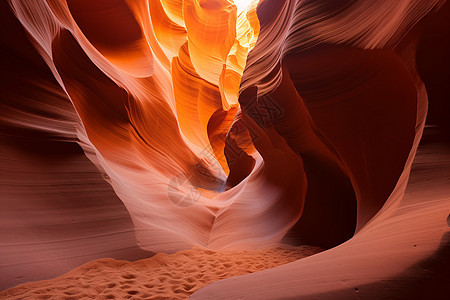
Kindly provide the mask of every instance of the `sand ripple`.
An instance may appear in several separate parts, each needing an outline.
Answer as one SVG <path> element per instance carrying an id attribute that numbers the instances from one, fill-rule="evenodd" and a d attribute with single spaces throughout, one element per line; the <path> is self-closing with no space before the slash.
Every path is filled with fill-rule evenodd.
<path id="1" fill-rule="evenodd" d="M 217 280 L 264 270 L 294 261 L 320 252 L 322 249 L 310 246 L 301 246 L 288 248 L 268 248 L 257 251 L 242 251 L 216 252 L 204 249 L 183 250 L 173 254 L 160 253 L 150 258 L 133 262 L 104 258 L 92 261 L 54 279 L 22 284 L 0 293 L 0 299 L 126 299 L 186 299 L 193 293 L 203 287 Z"/>

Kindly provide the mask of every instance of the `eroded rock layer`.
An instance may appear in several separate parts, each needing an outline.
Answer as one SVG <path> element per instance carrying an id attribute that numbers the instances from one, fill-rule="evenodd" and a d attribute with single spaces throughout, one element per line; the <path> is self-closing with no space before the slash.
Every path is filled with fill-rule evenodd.
<path id="1" fill-rule="evenodd" d="M 58 219 L 51 207 L 64 198 L 72 211 L 74 201 L 79 201 L 78 217 L 90 208 L 93 221 L 119 218 L 125 229 L 119 235 L 130 241 L 133 228 L 139 248 L 151 251 L 172 252 L 197 246 L 218 250 L 254 249 L 279 243 L 306 244 L 332 249 L 310 259 L 278 268 L 287 276 L 309 262 L 318 266 L 317 279 L 328 269 L 320 263 L 338 254 L 348 265 L 355 252 L 391 242 L 381 239 L 392 221 L 405 225 L 404 242 L 408 241 L 409 218 L 415 216 L 425 228 L 421 234 L 428 247 L 421 252 L 422 258 L 436 248 L 444 230 L 449 204 L 448 197 L 431 200 L 408 211 L 404 196 L 414 158 L 424 129 L 429 100 L 422 78 L 435 97 L 448 93 L 440 82 L 449 73 L 429 60 L 427 41 L 434 45 L 432 15 L 442 21 L 449 8 L 445 0 L 362 0 L 328 1 L 324 0 L 254 1 L 246 8 L 230 0 L 32 0 L 9 0 L 1 6 L 3 27 L 8 29 L 1 37 L 4 60 L 0 122 L 2 126 L 2 183 L 5 187 L 2 203 L 10 212 L 3 224 L 8 265 L 14 265 L 14 247 L 25 249 L 33 238 L 14 239 L 7 229 L 13 227 L 20 232 L 46 224 L 66 224 L 69 233 L 74 227 Z M 101 235 L 120 253 L 121 245 L 110 242 L 118 236 L 118 229 L 112 225 L 101 228 L 91 224 L 89 232 L 72 232 L 67 239 L 80 248 Z M 22 226 L 16 222 L 22 207 L 49 212 L 48 217 L 36 214 Z M 242 280 L 250 287 L 272 279 L 279 271 L 271 271 Z M 199 297 L 222 292 L 235 284 L 225 281 L 197 293 Z M 92 208 L 87 197 L 79 197 L 92 182 L 92 201 L 105 201 L 102 208 Z M 102 251 L 100 244 L 79 254 L 86 258 L 98 258 Z M 134 258 L 145 256 L 132 242 L 126 242 L 126 252 Z M 48 235 L 44 244 L 64 245 L 60 231 L 56 236 Z M 63 173 L 67 167 L 66 177 L 44 175 L 39 181 L 29 174 Z M 317 292 L 312 284 L 308 293 L 293 288 L 290 297 Z M 411 252 L 411 260 L 399 263 L 397 271 L 405 269 L 415 261 Z M 445 127 L 443 113 L 436 109 L 440 127 Z M 436 66 L 438 75 L 433 76 L 430 65 Z M 103 210 L 107 207 L 115 208 L 110 215 Z M 291 284 L 299 287 L 307 283 L 298 281 Z M 440 107 L 449 107 L 447 102 L 440 100 Z M 237 283 L 243 293 L 253 294 Z"/>

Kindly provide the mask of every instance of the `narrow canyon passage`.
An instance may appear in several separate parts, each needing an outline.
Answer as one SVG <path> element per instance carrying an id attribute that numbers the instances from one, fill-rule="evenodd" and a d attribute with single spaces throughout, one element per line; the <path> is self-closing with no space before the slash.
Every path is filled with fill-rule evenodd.
<path id="1" fill-rule="evenodd" d="M 106 257 L 133 261 L 146 258 L 155 269 L 163 252 L 169 254 L 167 262 L 193 256 L 194 273 L 203 271 L 197 258 L 230 254 L 231 269 L 196 282 L 172 297 L 224 298 L 291 297 L 322 295 L 318 285 L 328 275 L 323 292 L 340 296 L 376 295 L 376 286 L 387 278 L 401 281 L 426 277 L 418 268 L 430 259 L 441 259 L 450 200 L 447 188 L 448 87 L 447 30 L 448 2 L 437 0 L 372 1 L 278 0 L 245 1 L 217 0 L 123 0 L 105 1 L 65 0 L 7 0 L 0 7 L 3 30 L 0 40 L 2 52 L 0 120 L 2 207 L 0 257 L 2 290 L 29 281 L 48 279 Z M 185 281 L 165 286 L 163 281 L 153 286 L 163 294 Z M 249 260 L 251 255 L 262 258 L 270 268 Z M 260 286 L 278 277 L 271 292 Z M 381 271 L 368 271 L 376 263 L 390 266 Z M 356 265 L 367 266 L 367 271 L 358 269 Z M 311 284 L 300 278 L 314 278 Z"/>

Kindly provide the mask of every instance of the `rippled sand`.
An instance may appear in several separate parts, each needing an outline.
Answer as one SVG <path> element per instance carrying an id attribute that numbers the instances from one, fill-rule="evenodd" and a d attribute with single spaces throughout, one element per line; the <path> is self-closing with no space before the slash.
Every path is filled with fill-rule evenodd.
<path id="1" fill-rule="evenodd" d="M 268 248 L 257 251 L 240 251 L 218 252 L 202 249 L 183 250 L 173 254 L 160 253 L 150 258 L 133 262 L 104 258 L 92 261 L 77 268 L 59 277 L 49 280 L 39 281 L 22 284 L 0 293 L 0 299 L 78 299 L 82 298 L 101 299 L 186 299 L 193 293 L 203 287 L 217 280 L 264 270 L 288 263 L 321 252 L 321 248 L 309 246 L 286 248 Z"/>

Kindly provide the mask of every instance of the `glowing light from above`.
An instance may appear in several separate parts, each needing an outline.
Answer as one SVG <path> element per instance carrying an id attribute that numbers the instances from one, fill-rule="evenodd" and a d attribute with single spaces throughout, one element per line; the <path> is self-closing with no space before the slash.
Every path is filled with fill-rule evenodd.
<path id="1" fill-rule="evenodd" d="M 237 6 L 237 10 L 238 14 L 246 9 L 253 1 L 254 0 L 234 0 L 235 5 Z"/>

